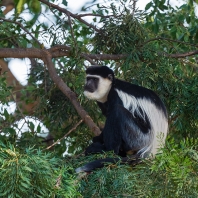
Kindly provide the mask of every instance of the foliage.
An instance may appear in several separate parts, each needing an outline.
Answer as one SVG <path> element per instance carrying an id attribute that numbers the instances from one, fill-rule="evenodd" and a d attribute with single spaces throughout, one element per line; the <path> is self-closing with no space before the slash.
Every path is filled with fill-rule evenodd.
<path id="1" fill-rule="evenodd" d="M 39 1 L 37 0 L 15 0 L 17 14 L 19 14 L 23 11 L 24 7 L 24 6 L 27 2 L 28 8 L 29 9 L 34 13 L 39 13 L 41 10 L 41 6 Z"/>
<path id="2" fill-rule="evenodd" d="M 189 139 L 178 144 L 172 141 L 163 149 L 163 153 L 159 154 L 154 160 L 150 161 L 145 160 L 142 164 L 138 165 L 135 167 L 130 167 L 126 165 L 109 165 L 102 169 L 98 170 L 91 174 L 83 178 L 81 181 L 80 191 L 85 198 L 92 197 L 136 197 L 140 197 L 144 198 L 149 197 L 159 198 L 170 197 L 186 197 L 186 198 L 198 196 L 198 177 L 197 173 L 198 169 L 198 158 L 197 153 L 198 149 L 197 144 L 197 140 Z"/>
<path id="3" fill-rule="evenodd" d="M 59 197 L 72 197 L 78 194 L 75 188 L 75 181 L 73 176 L 69 172 L 69 167 L 62 165 L 60 159 L 55 158 L 51 153 L 45 153 L 40 150 L 36 150 L 32 148 L 28 148 L 27 147 L 25 151 L 21 151 L 12 145 L 11 144 L 5 145 L 1 143 L 0 150 L 0 196 L 3 197 L 52 197 L 56 195 Z"/>
<path id="4" fill-rule="evenodd" d="M 143 42 L 146 37 L 144 30 L 137 19 L 132 17 L 130 13 L 129 14 L 125 13 L 121 15 L 116 17 L 112 19 L 112 18 L 107 19 L 101 22 L 105 23 L 104 24 L 100 32 L 96 34 L 94 38 L 95 42 L 94 41 L 95 50 L 96 52 L 101 51 L 105 53 L 119 54 L 120 53 L 130 53 L 134 51 L 137 47 L 137 46 Z M 109 48 L 106 47 L 107 44 Z"/>
<path id="5" fill-rule="evenodd" d="M 44 152 L 40 151 L 46 148 L 45 138 L 41 137 L 42 127 L 29 120 L 30 117 L 41 121 L 49 131 L 55 141 L 63 137 L 81 119 L 69 100 L 58 88 L 50 78 L 46 65 L 38 59 L 30 58 L 31 66 L 28 78 L 28 84 L 20 90 L 15 91 L 15 85 L 9 86 L 7 74 L 0 74 L 0 91 L 1 105 L 9 104 L 13 100 L 17 105 L 16 111 L 12 114 L 5 108 L 1 107 L 0 118 L 0 137 L 1 141 L 0 166 L 1 185 L 0 190 L 2 196 L 19 197 L 33 196 L 48 197 L 71 197 L 80 196 L 76 189 L 85 197 L 198 197 L 197 165 L 198 109 L 197 101 L 198 93 L 198 76 L 197 53 L 191 56 L 189 52 L 197 52 L 198 30 L 198 20 L 195 10 L 196 2 L 191 0 L 184 2 L 180 7 L 170 5 L 168 0 L 151 0 L 146 6 L 144 11 L 137 10 L 132 2 L 127 0 L 114 1 L 110 0 L 104 5 L 95 0 L 91 3 L 87 2 L 81 11 L 88 12 L 83 17 L 80 13 L 76 15 L 64 13 L 62 9 L 67 9 L 67 2 L 63 0 L 59 5 L 48 7 L 43 1 L 21 0 L 15 0 L 15 13 L 8 19 L 4 17 L 2 10 L 0 10 L 0 48 L 35 48 L 42 49 L 61 45 L 70 48 L 69 56 L 64 56 L 52 59 L 58 74 L 72 91 L 76 94 L 80 103 L 97 125 L 103 126 L 104 118 L 95 103 L 86 99 L 82 92 L 84 81 L 84 70 L 91 64 L 109 65 L 115 72 L 116 76 L 134 84 L 138 84 L 151 89 L 158 93 L 167 106 L 169 117 L 169 137 L 166 147 L 161 154 L 151 161 L 146 161 L 134 168 L 124 165 L 110 165 L 94 172 L 81 179 L 75 177 L 73 169 L 95 158 L 104 157 L 108 154 L 86 157 L 77 157 L 73 155 L 81 154 L 90 142 L 93 135 L 85 124 L 81 124 L 78 128 L 51 149 Z M 103 54 L 120 56 L 125 54 L 127 59 L 94 59 L 89 63 L 90 59 L 86 59 L 82 54 L 88 55 L 93 54 L 99 55 Z M 38 104 L 31 114 L 24 110 L 24 106 L 31 104 L 36 101 Z M 18 124 L 21 119 L 28 125 L 24 134 Z M 65 160 L 60 158 L 66 150 L 68 155 Z M 26 12 L 31 13 L 31 17 L 27 19 L 23 16 Z M 83 21 L 87 14 L 90 18 L 87 23 Z M 55 187 L 58 180 L 62 180 L 59 188 Z M 16 99 L 20 94 L 20 102 Z"/>
<path id="6" fill-rule="evenodd" d="M 84 80 L 84 60 L 77 55 L 82 52 L 97 53 L 122 54 L 128 53 L 129 55 L 126 60 L 114 61 L 98 61 L 99 64 L 108 64 L 114 69 L 117 76 L 130 82 L 150 88 L 157 92 L 162 99 L 166 103 L 170 117 L 170 135 L 177 137 L 196 137 L 198 111 L 196 98 L 198 94 L 196 57 L 190 57 L 183 59 L 178 59 L 168 58 L 164 55 L 171 53 L 191 51 L 196 49 L 194 33 L 186 43 L 184 37 L 178 38 L 174 36 L 180 31 L 176 18 L 172 21 L 173 16 L 186 16 L 187 11 L 191 10 L 192 16 L 189 25 L 186 25 L 185 20 L 179 22 L 185 25 L 182 30 L 186 34 L 190 35 L 192 28 L 196 28 L 197 19 L 194 16 L 194 8 L 192 2 L 185 4 L 177 9 L 165 4 L 164 1 L 152 1 L 146 7 L 147 13 L 136 11 L 132 18 L 131 11 L 127 5 L 118 5 L 111 4 L 105 7 L 98 5 L 93 14 L 100 15 L 100 20 L 96 17 L 92 18 L 101 26 L 101 31 L 94 33 L 94 29 L 89 28 L 77 20 L 73 21 L 72 26 L 63 22 L 63 13 L 56 14 L 51 26 L 42 23 L 29 26 L 29 22 L 22 21 L 19 14 L 17 22 L 20 22 L 31 31 L 34 38 L 50 43 L 51 47 L 58 44 L 73 46 L 73 53 L 71 57 L 62 57 L 54 62 L 58 73 L 71 89 L 78 95 L 78 99 L 97 124 L 101 124 L 104 119 L 99 110 L 93 102 L 88 102 L 84 97 L 82 93 L 82 88 Z M 47 71 L 40 61 L 36 59 L 36 64 L 32 65 L 29 78 L 29 86 L 23 90 L 25 103 L 31 103 L 35 98 L 39 98 L 40 104 L 35 111 L 34 116 L 40 118 L 53 136 L 57 139 L 62 136 L 67 131 L 80 119 L 75 110 L 71 104 L 52 82 Z M 0 39 L 0 45 L 3 47 L 11 46 L 17 42 L 17 46 L 24 47 L 32 46 L 37 47 L 39 43 L 30 40 L 22 29 L 16 23 L 4 22 L 1 26 L 1 30 L 5 35 L 10 37 L 10 39 Z M 70 142 L 69 152 L 72 153 L 82 151 L 89 142 L 91 135 L 85 125 L 81 125 L 77 130 L 75 134 L 71 133 L 70 138 L 66 138 Z M 65 146 L 63 141 L 61 144 L 56 146 L 56 151 L 60 153 L 64 152 Z M 18 120 L 23 119 L 21 112 L 17 112 Z M 33 137 L 39 132 L 35 125 Z M 175 35 L 172 34 L 172 27 L 177 27 Z M 27 95 L 35 95 L 27 100 Z M 35 138 L 34 145 L 38 138 Z M 61 107 L 64 111 L 59 111 Z M 8 124 L 12 122 L 7 120 Z"/>
<path id="7" fill-rule="evenodd" d="M 113 157 L 112 153 L 94 156 L 73 158 L 69 157 L 65 159 L 55 158 L 52 154 L 43 152 L 32 148 L 27 148 L 24 152 L 10 144 L 6 145 L 1 143 L 0 164 L 0 170 L 1 182 L 0 189 L 1 197 L 24 197 L 28 196 L 33 197 L 62 197 L 135 197 L 154 197 L 158 198 L 167 197 L 197 197 L 198 193 L 198 171 L 197 140 L 191 139 L 187 139 L 177 144 L 172 140 L 167 144 L 162 153 L 158 154 L 154 160 L 146 160 L 133 168 L 127 165 L 121 165 L 118 163 L 114 165 L 108 164 L 102 169 L 97 170 L 90 174 L 86 175 L 75 175 L 72 166 L 76 167 L 100 157 L 104 158 L 108 155 Z M 65 162 L 67 162 L 67 166 L 64 166 Z"/>

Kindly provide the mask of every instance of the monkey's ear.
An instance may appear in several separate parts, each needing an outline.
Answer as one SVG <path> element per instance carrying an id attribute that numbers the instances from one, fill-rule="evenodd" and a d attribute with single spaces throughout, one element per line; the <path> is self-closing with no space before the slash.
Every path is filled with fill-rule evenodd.
<path id="1" fill-rule="evenodd" d="M 108 78 L 110 81 L 113 81 L 113 76 L 114 75 L 110 74 L 109 73 Z"/>

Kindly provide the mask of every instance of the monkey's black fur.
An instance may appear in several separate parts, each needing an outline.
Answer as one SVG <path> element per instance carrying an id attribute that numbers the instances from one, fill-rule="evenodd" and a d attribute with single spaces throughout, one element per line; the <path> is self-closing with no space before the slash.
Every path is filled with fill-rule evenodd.
<path id="1" fill-rule="evenodd" d="M 122 157 L 122 162 L 126 162 L 129 161 L 127 157 L 127 152 L 131 151 L 136 154 L 135 156 L 135 160 L 141 157 L 146 157 L 150 154 L 156 155 L 157 143 L 157 136 L 160 132 L 164 135 L 162 142 L 163 144 L 168 131 L 167 114 L 165 106 L 161 100 L 152 90 L 120 80 L 115 78 L 112 70 L 105 66 L 91 66 L 86 70 L 87 78 L 85 86 L 85 95 L 92 100 L 97 95 L 97 102 L 102 112 L 106 116 L 106 120 L 104 128 L 102 132 L 99 136 L 93 138 L 93 143 L 87 148 L 85 153 L 86 155 L 90 154 L 99 153 L 106 151 L 114 151 L 114 153 Z M 117 162 L 119 158 L 114 159 L 108 158 L 107 159 L 97 160 L 77 169 L 76 172 L 86 171 L 88 172 L 97 168 L 103 167 L 105 162 Z"/>

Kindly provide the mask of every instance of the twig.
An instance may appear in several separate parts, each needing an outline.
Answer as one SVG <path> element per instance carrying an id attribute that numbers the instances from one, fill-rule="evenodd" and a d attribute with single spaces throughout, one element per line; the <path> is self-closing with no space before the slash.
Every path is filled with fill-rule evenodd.
<path id="1" fill-rule="evenodd" d="M 13 23 L 20 26 L 21 28 L 22 29 L 28 34 L 32 37 L 32 39 L 38 43 L 40 47 L 41 43 L 27 30 L 21 23 L 7 19 L 0 17 L 0 20 L 5 21 L 11 23 Z"/>
<path id="2" fill-rule="evenodd" d="M 75 130 L 76 130 L 76 129 L 83 121 L 84 120 L 80 120 L 72 129 L 61 138 L 59 139 L 51 145 L 44 149 L 44 150 L 48 150 L 49 149 L 60 142 L 62 140 L 66 137 L 72 132 Z"/>
<path id="3" fill-rule="evenodd" d="M 62 8 L 59 6 L 49 2 L 46 0 L 38 0 L 41 2 L 47 5 L 52 8 L 56 9 L 63 13 L 64 13 L 68 16 L 69 15 L 74 18 L 78 20 L 88 26 L 95 30 L 95 31 L 100 32 L 100 29 L 96 28 L 97 27 L 87 22 L 77 15 L 70 12 L 66 9 Z"/>
<path id="4" fill-rule="evenodd" d="M 192 51 L 184 53 L 170 54 L 165 54 L 165 56 L 175 58 L 184 58 L 190 56 L 192 56 L 198 54 L 198 50 L 194 50 L 196 51 Z"/>
<path id="5" fill-rule="evenodd" d="M 55 188 L 58 189 L 60 188 L 61 180 L 62 176 L 61 175 L 57 178 Z"/>
<path id="6" fill-rule="evenodd" d="M 25 116 L 22 111 L 18 103 L 19 102 L 15 100 L 15 96 L 13 95 L 12 91 L 9 91 L 13 99 L 13 100 L 16 104 L 17 108 L 21 114 L 25 121 L 26 122 L 27 122 Z"/>
<path id="7" fill-rule="evenodd" d="M 78 51 L 78 47 L 76 39 L 74 35 L 72 24 L 71 17 L 69 13 L 69 11 L 67 15 L 68 17 L 68 22 L 70 27 L 71 33 L 71 35 L 75 44 L 76 50 L 77 51 Z"/>
<path id="8" fill-rule="evenodd" d="M 198 47 L 198 45 L 189 43 L 190 42 L 186 42 L 177 40 L 169 39 L 170 38 L 156 37 L 158 38 L 153 38 L 148 40 L 141 44 L 141 46 L 142 46 L 150 42 L 158 40 L 166 40 L 167 41 L 179 43 L 192 46 L 194 47 Z"/>
<path id="9" fill-rule="evenodd" d="M 116 15 L 105 15 L 107 16 L 103 15 L 90 13 L 85 13 L 87 14 L 80 14 L 76 15 L 79 17 L 83 17 L 92 16 L 104 18 L 109 18 L 114 16 Z"/>
<path id="10" fill-rule="evenodd" d="M 88 57 L 92 59 L 99 60 L 118 60 L 125 59 L 129 56 L 126 54 L 114 54 L 116 55 L 112 54 L 89 54 L 81 53 L 80 56 L 83 57 L 86 55 Z"/>
<path id="11" fill-rule="evenodd" d="M 194 63 L 189 61 L 190 60 L 184 59 L 179 59 L 179 62 L 180 60 L 183 64 L 187 65 L 185 64 L 192 66 L 193 70 L 196 72 L 198 72 L 198 65 Z"/>
<path id="12" fill-rule="evenodd" d="M 133 17 L 135 13 L 137 0 L 133 0 L 133 8 L 132 15 Z"/>
<path id="13" fill-rule="evenodd" d="M 92 60 L 94 59 L 88 58 L 90 57 L 84 54 L 80 56 L 82 56 L 83 57 L 93 65 L 100 65 L 94 61 Z"/>

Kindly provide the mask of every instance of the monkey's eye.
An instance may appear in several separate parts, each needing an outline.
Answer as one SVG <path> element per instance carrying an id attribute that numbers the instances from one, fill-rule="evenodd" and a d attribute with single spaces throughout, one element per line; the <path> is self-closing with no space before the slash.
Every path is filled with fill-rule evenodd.
<path id="1" fill-rule="evenodd" d="M 87 81 L 91 80 L 94 81 L 98 81 L 98 78 L 96 77 L 87 77 Z"/>

